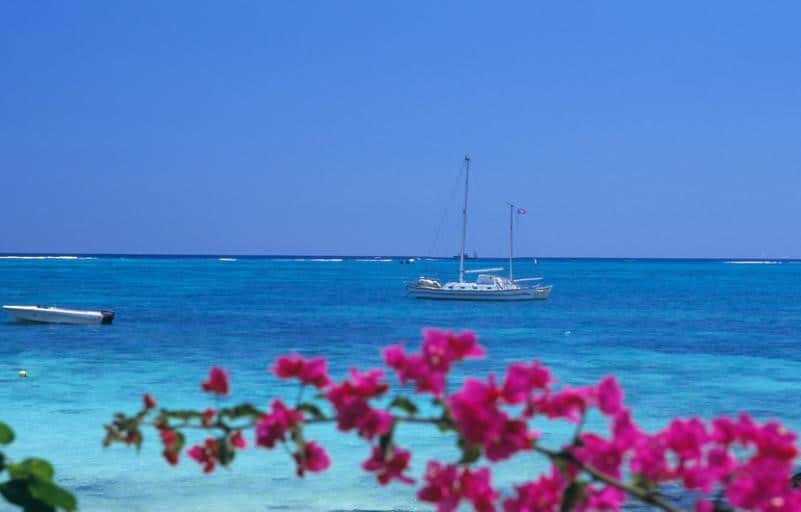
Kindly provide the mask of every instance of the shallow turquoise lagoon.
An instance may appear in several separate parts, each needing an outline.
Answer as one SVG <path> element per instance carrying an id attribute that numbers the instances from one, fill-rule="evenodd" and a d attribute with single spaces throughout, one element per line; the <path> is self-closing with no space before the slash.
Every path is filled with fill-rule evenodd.
<path id="1" fill-rule="evenodd" d="M 203 477 L 198 466 L 185 458 L 177 468 L 169 468 L 159 457 L 159 442 L 151 435 L 140 454 L 122 447 L 101 448 L 102 426 L 115 411 L 137 409 L 143 391 L 152 392 L 162 405 L 216 405 L 198 389 L 211 364 L 223 365 L 232 375 L 232 395 L 225 403 L 252 399 L 264 407 L 274 395 L 293 400 L 295 389 L 278 382 L 265 370 L 276 356 L 291 351 L 328 357 L 337 378 L 351 367 L 369 368 L 380 364 L 380 347 L 402 340 L 415 349 L 423 326 L 475 329 L 491 356 L 461 366 L 456 375 L 500 373 L 509 361 L 538 359 L 550 366 L 561 383 L 586 384 L 612 372 L 620 378 L 638 422 L 653 431 L 675 416 L 731 414 L 746 409 L 761 419 L 775 418 L 801 432 L 801 413 L 796 400 L 801 389 L 801 263 L 737 264 L 721 261 L 621 261 L 561 260 L 519 261 L 514 265 L 518 275 L 543 275 L 556 287 L 547 302 L 509 303 L 427 302 L 406 298 L 402 283 L 425 273 L 454 278 L 457 265 L 451 260 L 424 261 L 404 266 L 397 261 L 317 260 L 310 258 L 173 258 L 99 257 L 92 259 L 34 259 L 0 258 L 0 304 L 44 304 L 116 310 L 115 324 L 95 327 L 19 324 L 0 319 L 0 418 L 13 426 L 19 436 L 10 451 L 11 456 L 42 455 L 54 462 L 60 482 L 76 492 L 83 512 L 128 511 L 429 510 L 415 501 L 413 488 L 401 485 L 380 488 L 359 466 L 370 450 L 353 435 L 342 435 L 323 425 L 308 432 L 328 448 L 334 463 L 331 471 L 298 481 L 283 451 L 247 450 L 231 468 Z M 415 449 L 414 473 L 419 477 L 427 456 L 456 457 L 451 438 L 410 426 L 401 430 L 399 443 Z M 518 457 L 500 467 L 496 481 L 503 490 L 545 466 L 537 457 Z M 557 444 L 567 433 L 555 424 L 540 423 L 545 442 Z M 23 367 L 31 375 L 27 380 L 16 377 Z"/>

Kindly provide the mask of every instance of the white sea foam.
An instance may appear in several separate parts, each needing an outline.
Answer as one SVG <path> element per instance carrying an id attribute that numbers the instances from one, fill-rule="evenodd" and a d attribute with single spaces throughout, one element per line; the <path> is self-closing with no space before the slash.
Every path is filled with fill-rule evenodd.
<path id="1" fill-rule="evenodd" d="M 28 260 L 91 260 L 98 259 L 95 257 L 89 257 L 67 256 L 23 256 L 9 255 L 0 256 L 0 259 Z"/>
<path id="2" fill-rule="evenodd" d="M 781 261 L 771 260 L 730 260 L 723 263 L 730 264 L 771 264 L 769 265 L 776 264 L 781 264 Z"/>
<path id="3" fill-rule="evenodd" d="M 292 260 L 293 261 L 301 261 L 322 262 L 341 262 L 344 260 L 340 258 L 297 258 Z"/>
<path id="4" fill-rule="evenodd" d="M 390 262 L 394 261 L 392 259 L 380 258 L 376 258 L 372 259 L 356 259 L 356 261 L 361 262 Z"/>

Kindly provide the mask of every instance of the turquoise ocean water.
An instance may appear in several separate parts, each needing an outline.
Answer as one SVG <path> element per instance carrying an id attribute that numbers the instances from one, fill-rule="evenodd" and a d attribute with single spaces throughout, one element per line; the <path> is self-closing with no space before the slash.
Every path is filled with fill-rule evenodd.
<path id="1" fill-rule="evenodd" d="M 246 450 L 230 468 L 204 477 L 195 463 L 185 458 L 176 469 L 160 460 L 158 439 L 150 432 L 141 453 L 119 446 L 102 449 L 103 426 L 116 410 L 135 411 L 145 390 L 154 394 L 160 404 L 203 407 L 253 400 L 264 407 L 274 395 L 293 400 L 296 389 L 277 381 L 265 370 L 277 355 L 292 351 L 328 357 L 334 377 L 341 378 L 349 367 L 370 368 L 380 364 L 379 348 L 401 340 L 416 349 L 422 326 L 474 329 L 491 356 L 462 366 L 457 375 L 500 373 L 509 361 L 538 359 L 551 367 L 561 383 L 588 384 L 609 373 L 618 375 L 638 421 L 652 431 L 674 416 L 733 414 L 746 409 L 760 419 L 775 418 L 801 432 L 801 342 L 801 264 L 790 262 L 540 260 L 515 262 L 517 275 L 544 275 L 555 287 L 549 301 L 514 303 L 430 302 L 407 298 L 401 285 L 423 273 L 455 278 L 457 263 L 447 259 L 404 265 L 393 259 L 284 258 L 156 258 L 103 256 L 94 258 L 0 258 L 0 303 L 114 308 L 118 316 L 112 326 L 74 326 L 19 324 L 0 319 L 0 418 L 13 426 L 19 436 L 9 451 L 11 457 L 45 456 L 55 464 L 59 481 L 77 494 L 82 511 L 108 511 L 429 510 L 415 501 L 413 488 L 401 485 L 380 487 L 358 467 L 370 449 L 353 435 L 341 435 L 328 426 L 314 426 L 306 436 L 321 441 L 334 459 L 331 471 L 298 481 L 284 451 Z M 451 438 L 407 426 L 400 431 L 399 444 L 415 449 L 414 476 L 419 477 L 427 456 L 457 458 Z M 232 397 L 219 403 L 201 394 L 198 386 L 213 363 L 227 368 L 232 376 Z M 545 467 L 540 459 L 526 455 L 499 466 L 496 482 L 502 490 Z M 545 443 L 556 444 L 569 433 L 555 424 L 537 422 Z M 27 369 L 29 379 L 17 378 L 18 369 Z M 500 262 L 478 261 L 470 265 L 494 266 Z M 590 426 L 604 428 L 597 417 Z"/>

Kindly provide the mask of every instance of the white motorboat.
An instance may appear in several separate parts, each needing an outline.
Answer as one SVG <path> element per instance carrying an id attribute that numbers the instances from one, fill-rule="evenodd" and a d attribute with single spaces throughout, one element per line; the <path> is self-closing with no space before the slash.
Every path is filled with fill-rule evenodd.
<path id="1" fill-rule="evenodd" d="M 413 297 L 421 299 L 486 301 L 508 301 L 543 300 L 548 298 L 552 289 L 552 285 L 545 286 L 537 283 L 543 279 L 539 277 L 531 278 L 513 279 L 513 221 L 515 213 L 522 214 L 526 211 L 510 203 L 510 232 L 509 278 L 489 274 L 504 270 L 502 267 L 476 270 L 464 270 L 467 215 L 467 207 L 470 157 L 465 156 L 465 187 L 460 257 L 459 281 L 442 284 L 437 280 L 427 277 L 419 277 L 417 282 L 406 285 L 407 290 Z M 465 274 L 478 274 L 475 282 L 465 282 Z"/>
<path id="2" fill-rule="evenodd" d="M 5 305 L 1 307 L 12 317 L 18 321 L 23 322 L 53 323 L 70 324 L 111 324 L 114 317 L 114 312 L 105 310 L 96 311 L 68 309 L 49 306 L 29 305 Z"/>

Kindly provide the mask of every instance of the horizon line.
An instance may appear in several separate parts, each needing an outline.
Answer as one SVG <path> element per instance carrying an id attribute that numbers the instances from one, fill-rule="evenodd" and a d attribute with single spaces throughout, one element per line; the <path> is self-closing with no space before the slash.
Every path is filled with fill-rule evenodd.
<path id="1" fill-rule="evenodd" d="M 55 252 L 0 252 L 0 257 L 108 257 L 163 258 L 222 258 L 226 257 L 239 258 L 264 259 L 287 258 L 349 259 L 370 258 L 414 259 L 426 258 L 438 260 L 458 260 L 457 256 L 434 256 L 375 254 L 296 254 L 280 253 L 264 254 L 214 253 L 152 253 L 148 252 L 134 253 L 113 252 L 107 253 Z M 736 257 L 732 256 L 700 257 L 644 256 L 516 256 L 512 260 L 617 260 L 624 261 L 628 260 L 643 261 L 781 261 L 785 262 L 796 261 L 801 261 L 801 258 L 760 256 L 756 257 Z M 465 260 L 509 260 L 508 256 L 487 256 L 485 257 L 470 257 Z"/>

